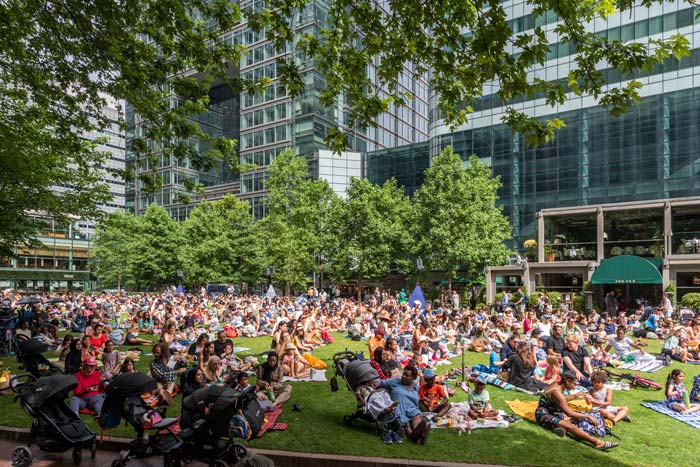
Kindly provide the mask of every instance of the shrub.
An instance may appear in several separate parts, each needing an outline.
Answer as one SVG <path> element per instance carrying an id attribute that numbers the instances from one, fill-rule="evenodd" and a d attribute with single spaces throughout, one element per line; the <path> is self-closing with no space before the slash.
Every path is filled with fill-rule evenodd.
<path id="1" fill-rule="evenodd" d="M 529 296 L 529 299 L 528 304 L 530 308 L 538 306 L 539 302 L 538 298 L 537 293 L 534 294 Z"/>
<path id="2" fill-rule="evenodd" d="M 575 294 L 573 298 L 573 304 L 572 302 L 573 310 L 580 312 L 584 312 L 585 303 L 583 295 L 579 294 Z"/>
<path id="3" fill-rule="evenodd" d="M 485 303 L 481 302 L 479 302 L 478 304 L 477 302 L 476 308 L 477 310 L 482 309 L 486 307 Z"/>
<path id="4" fill-rule="evenodd" d="M 501 302 L 501 301 L 503 297 L 503 293 L 501 292 L 500 292 L 496 294 L 494 298 L 494 304 L 502 303 Z"/>
<path id="5" fill-rule="evenodd" d="M 553 311 L 554 310 L 558 309 L 559 305 L 561 301 L 561 296 L 559 292 L 555 292 L 553 291 L 548 293 L 552 306 Z"/>
<path id="6" fill-rule="evenodd" d="M 700 293 L 688 293 L 682 296 L 681 303 L 684 307 L 686 307 L 696 310 L 700 309 Z"/>

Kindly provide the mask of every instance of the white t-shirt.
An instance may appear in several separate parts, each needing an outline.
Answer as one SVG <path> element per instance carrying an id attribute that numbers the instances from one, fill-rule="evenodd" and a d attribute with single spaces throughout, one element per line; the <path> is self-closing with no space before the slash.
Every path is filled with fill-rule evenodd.
<path id="1" fill-rule="evenodd" d="M 617 355 L 621 357 L 624 357 L 632 351 L 630 349 L 632 342 L 628 337 L 625 337 L 619 341 L 615 335 L 609 338 L 608 344 L 614 348 Z"/>

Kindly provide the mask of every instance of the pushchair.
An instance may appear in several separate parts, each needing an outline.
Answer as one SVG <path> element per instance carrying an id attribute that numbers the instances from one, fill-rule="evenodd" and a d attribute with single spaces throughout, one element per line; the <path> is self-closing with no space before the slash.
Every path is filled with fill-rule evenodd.
<path id="1" fill-rule="evenodd" d="M 216 386 L 210 386 L 197 390 L 192 394 L 183 399 L 180 436 L 184 442 L 182 459 L 184 463 L 188 463 L 192 460 L 197 460 L 208 464 L 213 467 L 224 467 L 231 463 L 236 463 L 248 453 L 244 446 L 233 441 L 230 427 L 232 418 L 235 412 L 242 409 L 240 393 L 228 387 Z M 254 394 L 255 386 L 249 388 Z"/>
<path id="2" fill-rule="evenodd" d="M 361 419 L 371 423 L 376 423 L 377 433 L 380 434 L 387 429 L 394 429 L 400 423 L 395 412 L 386 410 L 391 403 L 389 396 L 385 391 L 371 388 L 368 383 L 379 378 L 377 371 L 370 365 L 369 361 L 358 359 L 355 353 L 348 351 L 336 353 L 333 357 L 335 375 L 331 380 L 331 390 L 337 390 L 337 377 L 341 376 L 345 380 L 347 388 L 355 394 L 357 405 L 355 413 L 343 416 L 343 423 L 351 427 L 356 420 Z"/>
<path id="3" fill-rule="evenodd" d="M 63 374 L 63 370 L 59 367 L 49 361 L 42 353 L 48 351 L 49 346 L 44 342 L 36 338 L 27 339 L 24 335 L 15 335 L 14 339 L 17 356 L 17 362 L 21 365 L 20 369 L 26 369 L 33 377 L 38 378 L 59 374 Z"/>
<path id="4" fill-rule="evenodd" d="M 72 375 L 56 375 L 44 377 L 37 379 L 30 375 L 21 375 L 10 379 L 10 387 L 16 394 L 24 411 L 33 418 L 28 445 L 15 448 L 12 453 L 12 466 L 17 467 L 25 467 L 31 465 L 33 458 L 31 447 L 35 443 L 42 451 L 53 452 L 64 452 L 73 447 L 72 457 L 75 464 L 79 464 L 82 459 L 81 447 L 89 447 L 93 460 L 96 453 L 96 434 L 90 430 L 77 414 L 72 411 L 65 402 L 66 395 L 78 385 L 77 379 Z"/>
<path id="5" fill-rule="evenodd" d="M 144 393 L 155 391 L 157 387 L 156 381 L 148 375 L 141 373 L 126 373 L 115 376 L 105 390 L 106 396 L 99 419 L 99 423 L 102 428 L 113 428 L 119 425 L 122 418 L 133 427 L 137 435 L 135 439 L 129 443 L 127 449 L 121 451 L 119 459 L 112 462 L 112 467 L 123 467 L 133 458 L 144 458 L 156 455 L 163 455 L 163 467 L 176 467 L 180 465 L 179 451 L 183 443 L 171 427 L 177 422 L 177 418 L 164 418 L 165 408 L 153 408 L 141 397 Z M 147 433 L 148 430 L 154 430 L 154 433 Z"/>

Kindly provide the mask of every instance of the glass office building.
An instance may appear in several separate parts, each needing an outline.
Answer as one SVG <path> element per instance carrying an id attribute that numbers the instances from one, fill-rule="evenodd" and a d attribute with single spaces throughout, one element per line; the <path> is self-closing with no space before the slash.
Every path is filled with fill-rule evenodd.
<path id="1" fill-rule="evenodd" d="M 621 117 L 614 117 L 590 97 L 579 97 L 570 93 L 565 104 L 555 107 L 547 106 L 543 95 L 508 103 L 519 110 L 543 119 L 557 117 L 565 121 L 566 125 L 551 143 L 535 148 L 526 146 L 521 135 L 512 133 L 501 121 L 505 108 L 494 92 L 496 83 L 486 88 L 484 97 L 472 106 L 475 110 L 467 124 L 453 131 L 442 120 L 437 104 L 437 96 L 431 96 L 430 155 L 434 156 L 450 144 L 465 160 L 473 153 L 488 162 L 502 182 L 500 201 L 513 226 L 513 239 L 508 246 L 522 253 L 524 240 L 537 238 L 536 213 L 542 209 L 693 196 L 700 194 L 700 182 L 696 181 L 700 166 L 697 155 L 700 144 L 700 23 L 693 8 L 684 3 L 663 3 L 649 8 L 638 6 L 628 13 L 611 15 L 607 20 L 596 20 L 587 26 L 588 31 L 615 40 L 643 42 L 681 33 L 690 41 L 691 55 L 680 60 L 670 57 L 651 71 L 625 75 L 613 68 L 602 70 L 606 81 L 611 87 L 635 78 L 643 84 L 641 101 Z M 555 29 L 559 20 L 552 12 L 539 17 L 531 16 L 532 6 L 520 0 L 503 2 L 514 35 L 541 25 L 551 44 L 545 65 L 532 71 L 532 76 L 550 81 L 561 80 L 567 83 L 569 70 L 574 64 L 576 49 L 570 44 L 559 42 Z M 388 152 L 385 159 L 369 153 L 365 162 L 366 177 L 380 182 L 392 175 L 400 179 L 407 175 L 390 170 L 402 168 L 392 159 L 401 155 L 411 161 L 415 157 L 402 147 Z M 417 178 L 406 181 L 407 191 L 415 191 Z"/>

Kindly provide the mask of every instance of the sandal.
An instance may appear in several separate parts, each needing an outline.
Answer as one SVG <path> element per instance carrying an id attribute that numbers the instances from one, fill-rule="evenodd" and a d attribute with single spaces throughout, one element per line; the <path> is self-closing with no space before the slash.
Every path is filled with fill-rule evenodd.
<path id="1" fill-rule="evenodd" d="M 595 446 L 593 447 L 597 450 L 602 450 L 604 451 L 619 446 L 619 443 L 607 442 L 600 446 Z"/>

